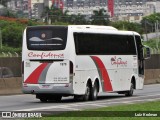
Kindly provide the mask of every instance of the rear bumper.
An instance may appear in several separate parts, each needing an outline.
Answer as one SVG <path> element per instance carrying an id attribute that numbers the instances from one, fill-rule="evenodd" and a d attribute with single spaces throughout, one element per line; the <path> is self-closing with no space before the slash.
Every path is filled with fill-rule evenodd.
<path id="1" fill-rule="evenodd" d="M 74 94 L 73 89 L 73 84 L 69 83 L 71 84 L 25 84 L 24 82 L 22 89 L 23 93 L 28 94 L 44 94 L 42 93 L 51 94 L 57 94 L 66 95 L 70 95 Z"/>

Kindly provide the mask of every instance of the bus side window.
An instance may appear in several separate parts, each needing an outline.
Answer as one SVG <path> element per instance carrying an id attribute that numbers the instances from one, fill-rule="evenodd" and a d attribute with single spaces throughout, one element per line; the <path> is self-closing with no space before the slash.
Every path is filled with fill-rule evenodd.
<path id="1" fill-rule="evenodd" d="M 138 57 L 138 64 L 139 70 L 139 74 L 144 75 L 144 65 L 143 52 L 143 46 L 142 45 L 140 36 L 135 36 L 136 40 L 137 47 Z"/>

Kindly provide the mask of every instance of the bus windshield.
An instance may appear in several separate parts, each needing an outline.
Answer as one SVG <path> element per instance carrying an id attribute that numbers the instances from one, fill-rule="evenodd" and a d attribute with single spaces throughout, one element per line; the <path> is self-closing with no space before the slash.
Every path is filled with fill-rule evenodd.
<path id="1" fill-rule="evenodd" d="M 28 27 L 27 30 L 27 48 L 30 50 L 44 50 L 42 51 L 47 50 L 45 51 L 50 50 L 64 50 L 66 46 L 67 36 L 68 29 L 67 27 L 63 27 L 53 26 L 54 27 L 48 26 L 40 26 L 38 27 Z"/>

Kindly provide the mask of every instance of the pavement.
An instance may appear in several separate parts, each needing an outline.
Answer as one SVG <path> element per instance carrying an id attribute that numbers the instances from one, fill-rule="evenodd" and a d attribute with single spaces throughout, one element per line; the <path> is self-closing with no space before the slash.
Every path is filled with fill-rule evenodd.
<path id="1" fill-rule="evenodd" d="M 35 95 L 24 94 L 20 95 L 14 95 L 4 96 L 0 96 L 0 109 L 1 113 L 3 111 L 77 111 L 87 109 L 93 109 L 103 107 L 113 106 L 118 105 L 129 104 L 140 103 L 150 101 L 160 101 L 160 84 L 156 84 L 152 85 L 145 85 L 143 90 L 135 90 L 134 95 L 131 97 L 125 97 L 124 95 L 120 95 L 115 93 L 100 94 L 97 101 L 92 101 L 82 102 L 84 101 L 76 102 L 74 101 L 73 97 L 64 97 L 61 102 L 55 102 L 53 101 L 45 103 L 42 103 L 39 101 L 40 100 L 35 98 Z"/>

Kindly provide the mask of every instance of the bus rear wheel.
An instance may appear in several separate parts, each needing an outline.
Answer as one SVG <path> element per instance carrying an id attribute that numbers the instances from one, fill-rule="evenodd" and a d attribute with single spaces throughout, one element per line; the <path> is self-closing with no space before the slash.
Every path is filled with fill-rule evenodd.
<path id="1" fill-rule="evenodd" d="M 40 100 L 42 102 L 47 102 L 48 100 L 48 99 L 45 94 L 36 94 L 36 98 Z"/>
<path id="2" fill-rule="evenodd" d="M 98 86 L 96 82 L 95 83 L 91 90 L 91 94 L 90 99 L 94 101 L 95 100 L 97 99 L 98 93 Z"/>
<path id="3" fill-rule="evenodd" d="M 61 101 L 62 97 L 63 96 L 55 96 L 54 95 L 53 100 L 57 102 Z"/>
<path id="4" fill-rule="evenodd" d="M 90 97 L 91 92 L 91 88 L 89 84 L 87 84 L 84 96 L 83 95 L 83 100 L 86 101 L 88 101 Z"/>
<path id="5" fill-rule="evenodd" d="M 39 98 L 41 102 L 47 102 L 47 98 Z"/>

